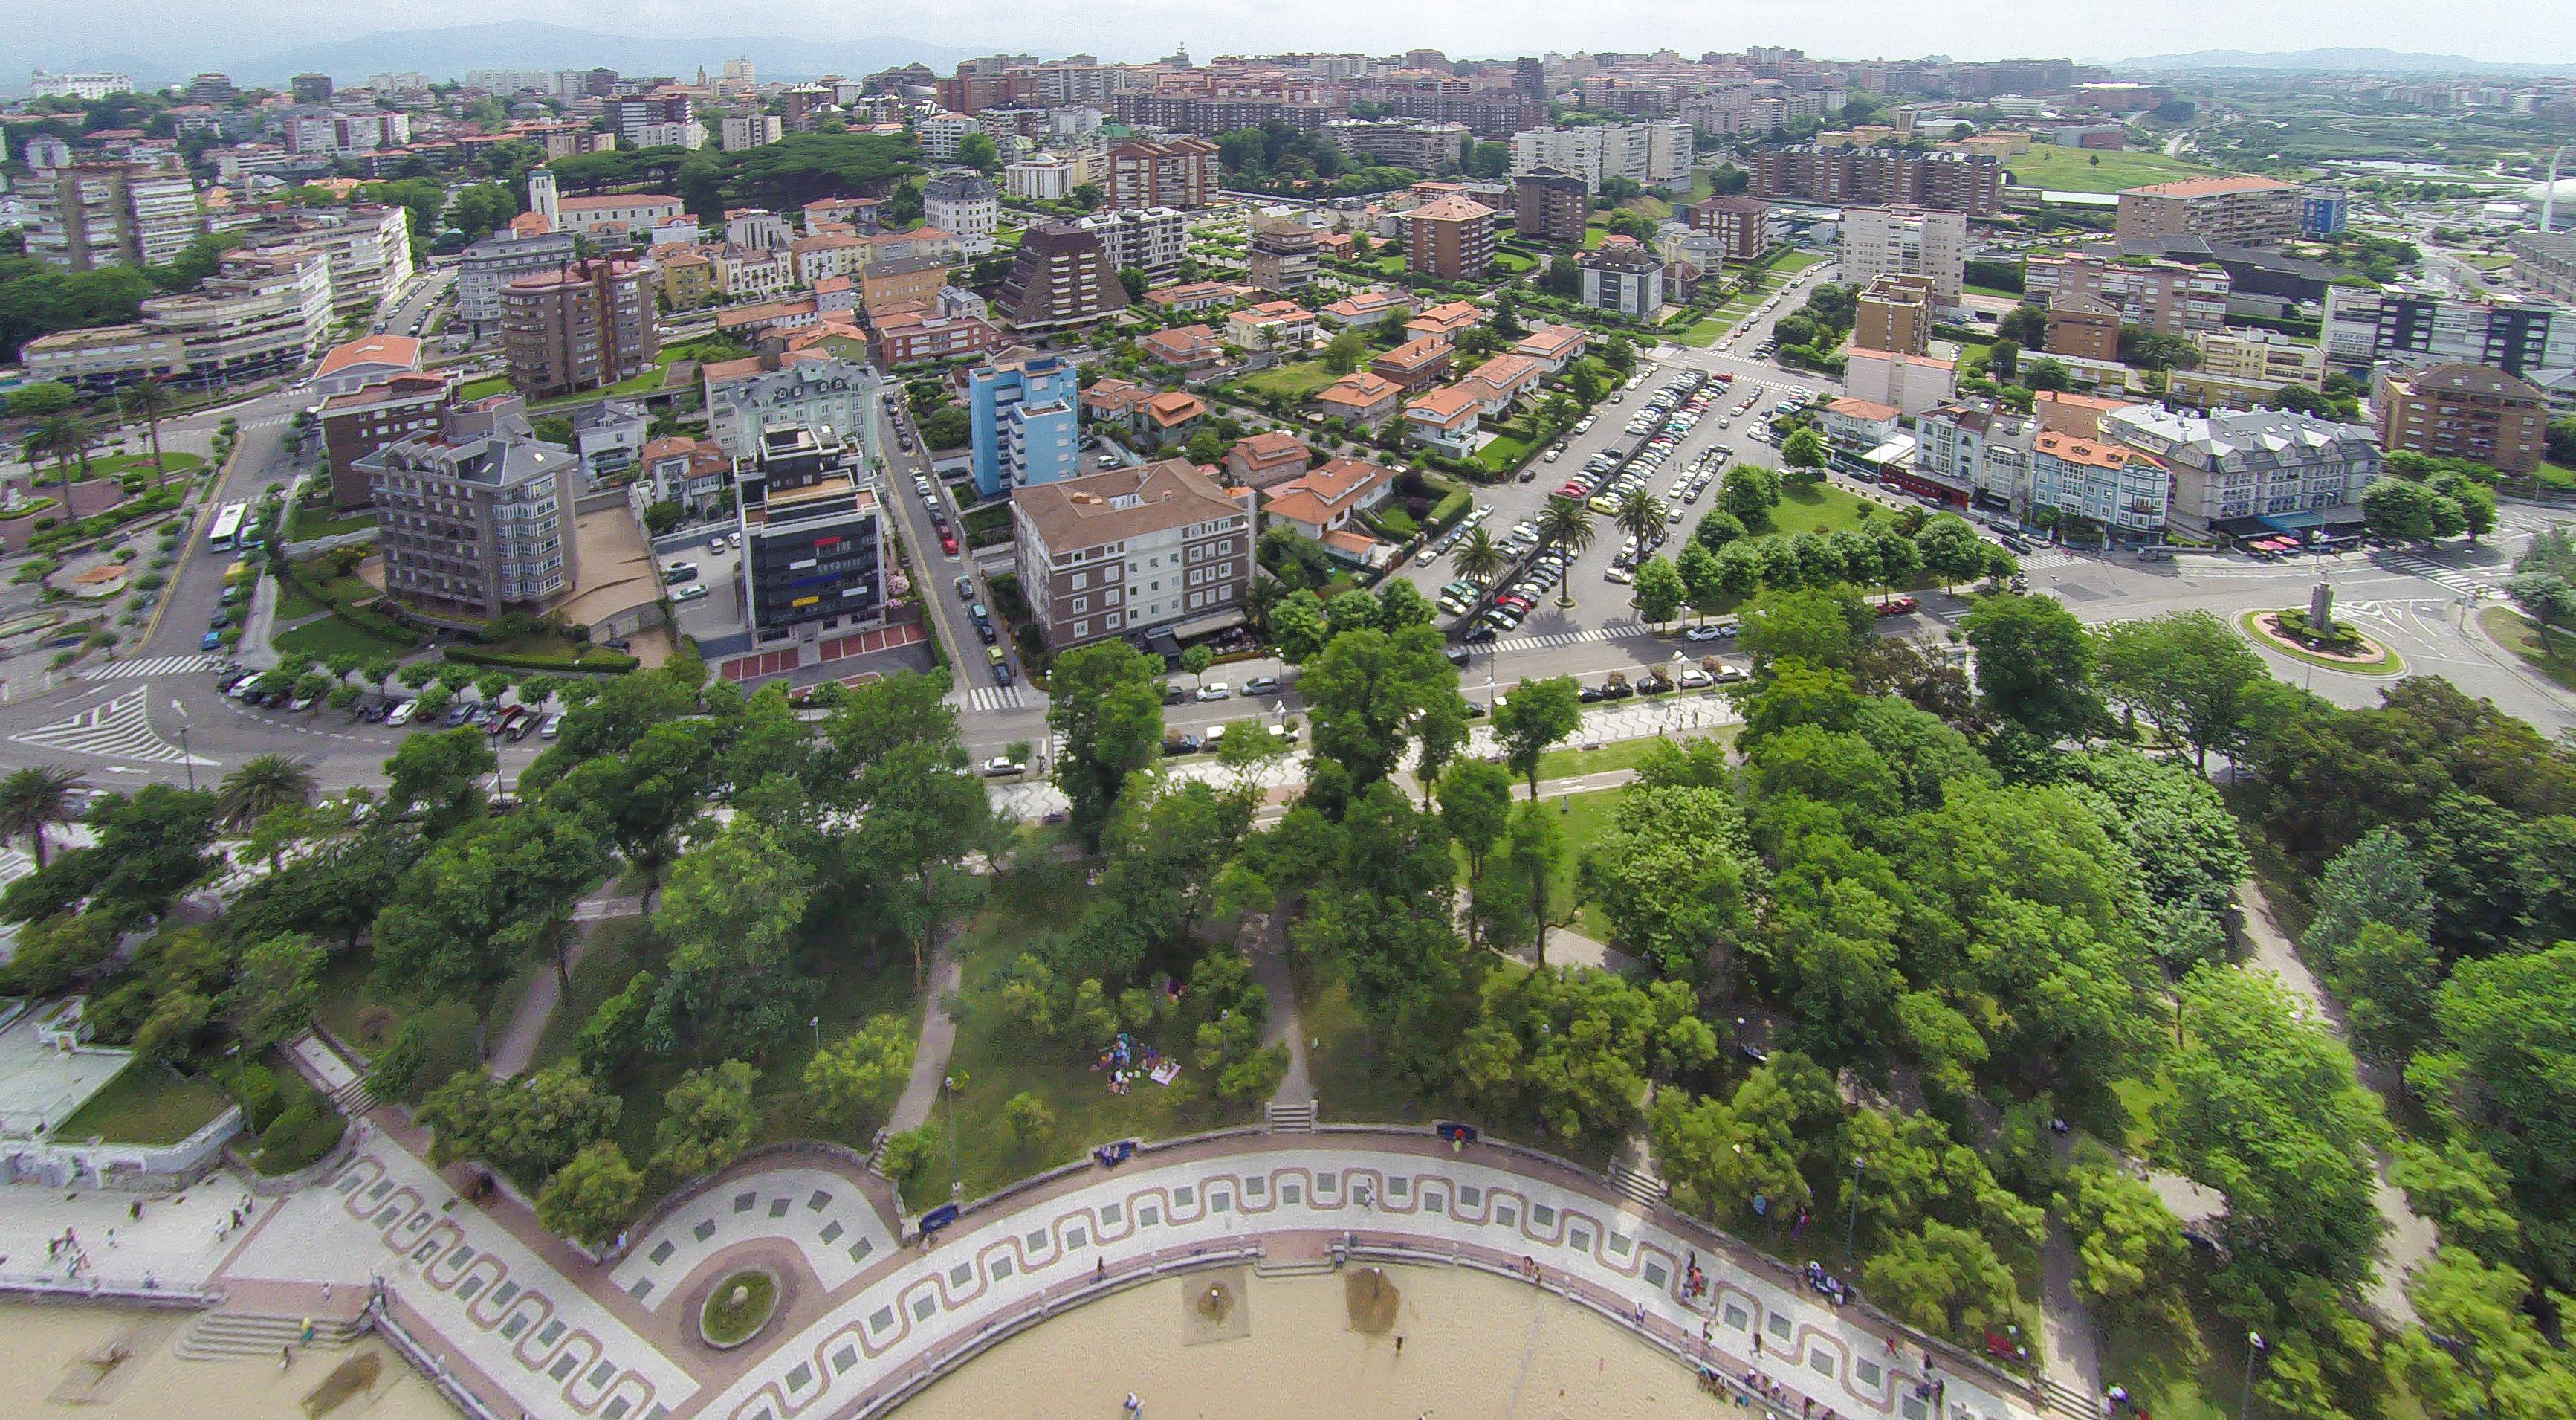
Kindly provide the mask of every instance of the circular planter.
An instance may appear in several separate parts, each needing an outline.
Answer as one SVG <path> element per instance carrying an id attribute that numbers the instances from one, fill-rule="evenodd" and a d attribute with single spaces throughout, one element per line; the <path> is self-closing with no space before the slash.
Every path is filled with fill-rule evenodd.
<path id="1" fill-rule="evenodd" d="M 780 1295 L 777 1274 L 765 1268 L 750 1268 L 731 1273 L 716 1283 L 699 1309 L 699 1328 L 702 1341 L 717 1351 L 739 1348 L 759 1335 L 775 1312 Z"/>
<path id="2" fill-rule="evenodd" d="M 2277 624 L 2278 612 L 2250 611 L 2237 618 L 2240 627 L 2248 637 L 2263 647 L 2316 667 L 2366 677 L 2390 677 L 2403 672 L 2403 659 L 2392 649 L 2366 636 L 2361 639 L 2367 655 L 2343 655 L 2312 648 L 2285 633 Z"/>

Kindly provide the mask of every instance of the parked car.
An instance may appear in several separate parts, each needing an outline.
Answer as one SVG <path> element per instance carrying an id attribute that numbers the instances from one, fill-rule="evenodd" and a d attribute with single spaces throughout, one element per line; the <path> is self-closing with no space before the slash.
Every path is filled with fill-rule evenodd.
<path id="1" fill-rule="evenodd" d="M 414 699 L 406 699 L 391 709 L 384 718 L 384 723 L 390 727 L 398 727 L 409 724 L 417 712 L 418 702 Z"/>
<path id="2" fill-rule="evenodd" d="M 1879 617 L 1891 617 L 1910 614 L 1918 609 L 1917 599 L 1909 595 L 1899 595 L 1877 604 L 1875 610 Z"/>
<path id="3" fill-rule="evenodd" d="M 1266 695 L 1279 689 L 1281 683 L 1277 677 L 1265 675 L 1250 677 L 1243 683 L 1242 693 L 1247 696 Z"/>
<path id="4" fill-rule="evenodd" d="M 672 593 L 672 600 L 676 603 L 685 603 L 704 598 L 709 595 L 709 590 L 705 584 L 697 583 L 683 586 Z"/>
<path id="5" fill-rule="evenodd" d="M 1166 735 L 1162 745 L 1162 752 L 1166 757 L 1193 754 L 1199 751 L 1201 743 L 1196 736 L 1185 733 Z"/>
<path id="6" fill-rule="evenodd" d="M 1228 686 L 1221 682 L 1208 682 L 1200 685 L 1195 694 L 1195 700 L 1204 703 L 1225 701 L 1231 697 L 1231 692 Z"/>
<path id="7" fill-rule="evenodd" d="M 954 580 L 954 588 L 961 601 L 972 603 L 975 597 L 975 589 L 971 577 L 961 576 Z"/>
<path id="8" fill-rule="evenodd" d="M 210 630 L 201 635 L 201 650 L 210 652 L 219 649 L 222 644 L 222 636 L 218 631 Z"/>
<path id="9" fill-rule="evenodd" d="M 666 584 L 684 583 L 698 579 L 701 570 L 694 564 L 674 562 L 663 567 L 663 577 Z"/>
<path id="10" fill-rule="evenodd" d="M 983 775 L 987 777 L 1005 777 L 1025 772 L 1026 766 L 1013 761 L 1007 756 L 996 756 L 982 762 L 980 768 Z"/>
<path id="11" fill-rule="evenodd" d="M 564 716 L 564 712 L 554 712 L 547 716 L 539 734 L 541 739 L 552 740 L 559 736 Z"/>
<path id="12" fill-rule="evenodd" d="M 1186 704 L 1190 698 L 1190 692 L 1179 684 L 1167 681 L 1163 688 L 1163 703 L 1168 706 Z"/>

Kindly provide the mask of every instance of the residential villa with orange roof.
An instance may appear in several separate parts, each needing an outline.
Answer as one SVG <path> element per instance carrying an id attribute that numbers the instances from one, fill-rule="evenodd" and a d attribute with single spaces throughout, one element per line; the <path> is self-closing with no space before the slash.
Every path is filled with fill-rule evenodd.
<path id="1" fill-rule="evenodd" d="M 1424 335 L 1377 355 L 1369 362 L 1368 371 L 1395 384 L 1407 393 L 1417 392 L 1436 383 L 1447 370 L 1454 352 L 1449 340 L 1435 335 Z"/>
<path id="2" fill-rule="evenodd" d="M 1484 312 L 1473 303 L 1462 300 L 1433 305 L 1405 321 L 1405 330 L 1412 336 L 1436 335 L 1444 339 L 1453 339 L 1460 332 L 1479 323 L 1484 317 Z"/>
<path id="3" fill-rule="evenodd" d="M 2033 413 L 2042 429 L 2090 439 L 2101 437 L 2101 418 L 2119 410 L 2136 406 L 2144 401 L 2078 393 L 2071 391 L 2043 391 L 2034 396 Z"/>
<path id="4" fill-rule="evenodd" d="M 1588 347 L 1588 334 L 1584 328 L 1570 324 L 1539 326 L 1531 329 L 1514 346 L 1511 353 L 1537 362 L 1548 376 L 1560 375 L 1576 360 L 1582 358 Z"/>
<path id="5" fill-rule="evenodd" d="M 1346 528 L 1356 514 L 1384 501 L 1392 490 L 1395 471 L 1363 461 L 1343 458 L 1332 460 L 1265 492 L 1261 509 L 1267 518 L 1313 540 L 1324 541 L 1328 534 Z"/>
<path id="6" fill-rule="evenodd" d="M 1295 435 L 1274 429 L 1257 432 L 1237 442 L 1226 454 L 1223 468 L 1226 480 L 1236 486 L 1265 489 L 1305 474 L 1313 454 Z"/>
<path id="7" fill-rule="evenodd" d="M 1148 306 L 1167 318 L 1174 314 L 1201 312 L 1242 299 L 1252 288 L 1215 281 L 1200 281 L 1191 283 L 1169 285 L 1148 290 L 1141 299 Z"/>
<path id="8" fill-rule="evenodd" d="M 1485 417 L 1500 417 L 1520 398 L 1538 390 L 1545 374 L 1543 367 L 1530 358 L 1514 354 L 1494 356 L 1463 377 L 1457 386 L 1475 394 Z"/>
<path id="9" fill-rule="evenodd" d="M 1195 394 L 1176 390 L 1151 394 L 1133 408 L 1131 430 L 1150 448 L 1159 450 L 1187 440 L 1211 418 L 1211 408 Z"/>
<path id="10" fill-rule="evenodd" d="M 1301 349 L 1313 342 L 1318 334 L 1316 315 L 1292 301 L 1274 300 L 1237 310 L 1227 317 L 1228 340 L 1242 349 Z"/>
<path id="11" fill-rule="evenodd" d="M 1411 315 L 1412 303 L 1408 294 L 1398 290 L 1376 289 L 1353 293 L 1324 307 L 1317 315 L 1325 325 L 1347 329 L 1371 329 L 1390 318 L 1402 318 Z"/>
<path id="12" fill-rule="evenodd" d="M 2158 460 L 2122 445 L 2046 430 L 2038 435 L 2031 463 L 2029 506 L 2053 508 L 2058 514 L 2086 517 L 2119 535 L 2133 537 L 2161 536 L 2165 529 L 2171 497 L 2172 476 Z"/>
<path id="13" fill-rule="evenodd" d="M 1212 327 L 1202 323 L 1156 331 L 1141 338 L 1137 344 L 1146 357 L 1182 372 L 1190 372 L 1213 367 L 1225 359 L 1224 345 Z"/>
<path id="14" fill-rule="evenodd" d="M 1113 423 L 1132 428 L 1135 424 L 1138 408 L 1156 393 L 1148 387 L 1118 377 L 1105 377 L 1081 392 L 1081 402 L 1085 418 Z"/>
<path id="15" fill-rule="evenodd" d="M 1473 452 L 1478 438 L 1483 403 L 1476 391 L 1460 386 L 1448 386 L 1413 399 L 1405 407 L 1405 429 L 1418 443 L 1455 457 L 1465 457 Z"/>
<path id="16" fill-rule="evenodd" d="M 351 392 L 399 375 L 417 372 L 421 365 L 419 340 L 413 337 L 374 333 L 336 346 L 324 354 L 315 372 L 314 381 L 318 395 L 323 398 Z"/>
<path id="17" fill-rule="evenodd" d="M 1326 418 L 1338 417 L 1353 425 L 1374 428 L 1397 413 L 1407 392 L 1404 386 L 1371 371 L 1363 370 L 1341 378 L 1317 393 L 1311 401 Z"/>

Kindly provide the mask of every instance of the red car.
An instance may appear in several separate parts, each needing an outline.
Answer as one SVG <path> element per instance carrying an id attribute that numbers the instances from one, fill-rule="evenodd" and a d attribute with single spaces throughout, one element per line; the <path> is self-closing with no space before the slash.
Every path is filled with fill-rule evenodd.
<path id="1" fill-rule="evenodd" d="M 944 553 L 952 557 L 957 555 L 959 551 L 959 546 L 954 536 L 943 532 L 940 539 Z"/>
<path id="2" fill-rule="evenodd" d="M 1877 615 L 1881 617 L 1890 617 L 1913 613 L 1918 607 L 1917 600 L 1911 596 L 1899 595 L 1879 604 L 1875 607 Z"/>

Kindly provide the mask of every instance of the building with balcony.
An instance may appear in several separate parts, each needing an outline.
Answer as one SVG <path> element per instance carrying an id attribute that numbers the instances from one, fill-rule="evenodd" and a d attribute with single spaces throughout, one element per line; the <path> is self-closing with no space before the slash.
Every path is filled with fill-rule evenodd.
<path id="1" fill-rule="evenodd" d="M 2300 231 L 2300 188 L 2294 184 L 2248 174 L 2179 180 L 2124 190 L 2118 196 L 2116 236 L 2123 241 L 2166 236 L 2197 236 L 2214 243 L 2230 243 L 2259 248 L 2276 248 L 2294 239 Z"/>
<path id="2" fill-rule="evenodd" d="M 2523 379 L 2491 367 L 2454 363 L 2415 369 L 2382 368 L 2374 381 L 2372 403 L 2381 447 L 2435 457 L 2465 459 L 2510 474 L 2529 474 L 2537 468 L 2545 453 L 2544 436 L 2549 414 L 2545 392 Z"/>
<path id="3" fill-rule="evenodd" d="M 2060 300 L 2090 299 L 2114 309 L 2120 323 L 2141 326 L 2160 334 L 2177 335 L 2222 329 L 2229 311 L 2233 282 L 2226 270 L 2218 265 L 2147 259 L 2107 260 L 2096 256 L 2075 255 L 2058 257 L 2034 256 L 2025 265 L 2026 298 L 2044 306 Z"/>
<path id="4" fill-rule="evenodd" d="M 2154 458 L 2122 445 L 2044 431 L 2037 437 L 2027 504 L 2031 509 L 2046 508 L 2061 518 L 2085 517 L 2109 530 L 2114 537 L 2161 540 L 2166 527 L 2172 479 Z"/>
<path id="5" fill-rule="evenodd" d="M 880 379 L 870 366 L 813 349 L 781 354 L 768 354 L 700 366 L 702 394 L 711 439 L 735 459 L 756 458 L 763 435 L 771 428 L 792 427 L 828 432 L 848 448 L 865 452 L 873 435 Z"/>
<path id="6" fill-rule="evenodd" d="M 816 664 L 856 653 L 853 633 L 882 625 L 886 606 L 886 576 L 881 509 L 861 445 L 836 430 L 782 423 L 761 432 L 752 458 L 736 466 L 738 530 L 742 539 L 741 585 L 744 617 L 755 649 L 766 653 L 794 647 L 797 665 Z"/>
<path id="7" fill-rule="evenodd" d="M 1581 175 L 1557 168 L 1539 165 L 1513 179 L 1517 234 L 1524 240 L 1579 248 L 1584 241 L 1590 210 L 1590 187 Z"/>
<path id="8" fill-rule="evenodd" d="M 84 161 L 41 171 L 17 183 L 18 194 L 35 218 L 25 237 L 25 252 L 57 267 L 76 272 L 114 265 L 144 266 L 170 263 L 206 230 L 196 187 L 184 168 L 139 162 Z"/>
<path id="9" fill-rule="evenodd" d="M 1256 289 L 1279 297 L 1294 297 L 1313 281 L 1320 265 L 1316 231 L 1295 218 L 1262 218 L 1254 220 L 1248 240 L 1245 276 Z"/>
<path id="10" fill-rule="evenodd" d="M 447 409 L 436 430 L 399 440 L 355 461 L 369 481 L 369 499 L 376 511 L 387 593 L 434 616 L 486 622 L 512 610 L 540 616 L 573 589 L 578 577 L 578 548 L 574 530 L 575 456 L 566 448 L 537 441 L 517 397 L 497 396 Z"/>
<path id="11" fill-rule="evenodd" d="M 587 258 L 512 280 L 502 291 L 501 334 L 513 386 L 525 396 L 541 399 L 609 386 L 652 368 L 659 348 L 655 309 L 644 265 L 614 258 Z"/>
<path id="12" fill-rule="evenodd" d="M 1926 278 L 1931 302 L 1938 312 L 1961 308 L 1967 234 L 1966 215 L 1955 211 L 1883 207 L 1845 208 L 1840 227 L 1841 276 L 1847 281 L 1864 284 L 1889 275 Z"/>
<path id="13" fill-rule="evenodd" d="M 454 398 L 455 378 L 451 373 L 403 373 L 353 391 L 332 395 L 323 401 L 319 420 L 324 442 L 324 461 L 336 509 L 347 511 L 366 507 L 371 498 L 370 479 L 358 462 L 389 445 L 436 432 Z"/>
<path id="14" fill-rule="evenodd" d="M 2281 410 L 2224 410 L 2196 416 L 2144 404 L 2111 411 L 2099 420 L 2105 438 L 2154 457 L 2171 475 L 2171 526 L 2199 538 L 2231 538 L 2354 527 L 2363 523 L 2362 496 L 2380 471 L 2380 450 L 2366 428 Z"/>
<path id="15" fill-rule="evenodd" d="M 1405 226 L 1406 268 L 1414 274 L 1446 281 L 1466 281 L 1480 276 L 1491 266 L 1496 248 L 1495 212 L 1469 199 L 1453 193 L 1399 215 Z"/>
<path id="16" fill-rule="evenodd" d="M 1158 629 L 1180 637 L 1202 634 L 1241 622 L 1253 579 L 1254 491 L 1227 492 L 1186 460 L 1171 459 L 1026 489 L 1012 501 L 1019 582 L 1051 647 L 1058 651 L 1117 636 L 1139 641 Z"/>
<path id="17" fill-rule="evenodd" d="M 1077 477 L 1081 473 L 1080 436 L 1082 403 L 1077 368 L 1066 358 L 1014 346 L 968 372 L 967 388 L 973 480 L 981 497 L 990 498 Z"/>
<path id="18" fill-rule="evenodd" d="M 187 382 L 207 384 L 268 376 L 293 370 L 317 355 L 334 327 L 328 261 L 321 253 L 300 246 L 234 250 L 224 254 L 217 271 L 188 293 L 144 299 L 141 323 L 149 334 L 179 340 L 184 351 Z"/>
<path id="19" fill-rule="evenodd" d="M 1127 292 L 1099 238 L 1074 223 L 1053 223 L 1029 228 L 993 308 L 1005 326 L 1021 330 L 1052 330 L 1085 325 L 1114 315 L 1128 304 Z"/>
<path id="20" fill-rule="evenodd" d="M 1665 302 L 1663 261 L 1658 254 L 1626 237 L 1612 236 L 1601 247 L 1582 253 L 1578 260 L 1582 278 L 1581 301 L 1586 306 L 1612 311 L 1649 324 L 1660 317 Z"/>

